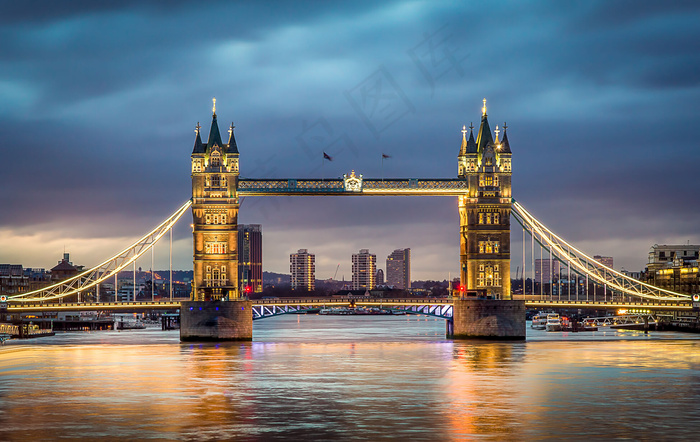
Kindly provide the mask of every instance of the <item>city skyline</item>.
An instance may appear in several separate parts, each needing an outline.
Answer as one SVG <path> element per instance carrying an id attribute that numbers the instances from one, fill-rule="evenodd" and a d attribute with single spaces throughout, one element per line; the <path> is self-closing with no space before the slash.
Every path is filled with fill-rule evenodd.
<path id="1" fill-rule="evenodd" d="M 478 124 L 482 98 L 487 97 L 492 127 L 506 122 L 513 153 L 513 196 L 553 230 L 587 253 L 614 256 L 616 265 L 636 272 L 644 268 L 649 248 L 655 244 L 700 244 L 695 221 L 700 213 L 692 186 L 677 185 L 695 174 L 700 157 L 696 124 L 700 86 L 697 76 L 698 6 L 677 3 L 636 2 L 634 8 L 600 1 L 568 6 L 556 3 L 455 5 L 440 3 L 395 2 L 379 5 L 364 2 L 302 9 L 280 4 L 274 17 L 263 16 L 255 5 L 244 8 L 215 2 L 205 5 L 182 3 L 166 8 L 155 3 L 115 5 L 60 5 L 49 8 L 36 1 L 34 6 L 10 5 L 1 20 L 3 38 L 14 43 L 1 51 L 0 106 L 5 169 L 1 175 L 0 262 L 50 269 L 63 251 L 88 268 L 132 243 L 190 197 L 189 163 L 196 121 L 207 127 L 214 95 L 223 127 L 235 121 L 242 176 L 263 178 L 336 177 L 353 170 L 368 177 L 456 177 L 462 125 Z M 284 273 L 290 252 L 302 244 L 315 252 L 318 278 L 331 277 L 340 262 L 338 277 L 352 273 L 346 255 L 369 245 L 378 256 L 385 256 L 399 244 L 414 250 L 413 279 L 446 279 L 459 273 L 459 231 L 455 197 L 379 198 L 283 198 L 249 198 L 242 202 L 239 223 L 265 225 L 264 270 Z M 383 116 L 362 105 L 361 94 L 379 81 L 394 96 L 394 117 Z M 192 269 L 191 218 L 176 228 L 174 268 Z M 511 273 L 515 272 L 521 233 L 514 228 Z M 167 246 L 157 248 L 157 267 L 166 267 Z M 192 31 L 212 25 L 221 30 L 211 34 Z M 239 26 L 226 26 L 234 16 Z M 325 151 L 333 160 L 322 162 Z"/>

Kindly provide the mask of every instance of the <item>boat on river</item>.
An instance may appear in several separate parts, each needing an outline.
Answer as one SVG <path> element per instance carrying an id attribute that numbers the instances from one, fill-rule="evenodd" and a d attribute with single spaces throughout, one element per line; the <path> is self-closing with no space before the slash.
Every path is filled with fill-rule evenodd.
<path id="1" fill-rule="evenodd" d="M 547 315 L 546 322 L 546 331 L 550 332 L 555 331 L 562 331 L 562 324 L 559 315 L 555 313 L 551 313 Z"/>
<path id="2" fill-rule="evenodd" d="M 532 317 L 531 328 L 537 330 L 545 330 L 546 328 L 547 318 L 547 314 L 542 312 L 540 312 Z"/>
<path id="3" fill-rule="evenodd" d="M 117 330 L 125 330 L 140 329 L 144 329 L 147 327 L 146 326 L 143 322 L 139 321 L 122 321 L 124 320 L 117 322 Z"/>

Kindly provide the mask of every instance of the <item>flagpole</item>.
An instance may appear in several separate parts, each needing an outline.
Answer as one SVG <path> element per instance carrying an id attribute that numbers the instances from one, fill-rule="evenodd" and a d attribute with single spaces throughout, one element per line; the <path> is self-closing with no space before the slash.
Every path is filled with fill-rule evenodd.
<path id="1" fill-rule="evenodd" d="M 382 182 L 384 182 L 383 167 L 384 154 L 382 152 L 381 157 L 381 174 Z"/>

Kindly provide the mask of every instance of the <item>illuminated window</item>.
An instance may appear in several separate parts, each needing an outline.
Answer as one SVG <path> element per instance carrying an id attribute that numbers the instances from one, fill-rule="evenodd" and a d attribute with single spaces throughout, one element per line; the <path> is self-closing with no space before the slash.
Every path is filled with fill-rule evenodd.
<path id="1" fill-rule="evenodd" d="M 217 167 L 221 165 L 221 160 L 220 155 L 218 152 L 214 152 L 212 155 L 211 160 L 211 165 Z"/>
<path id="2" fill-rule="evenodd" d="M 478 223 L 480 224 L 484 224 L 484 215 L 483 213 L 479 213 L 478 219 Z"/>
<path id="3" fill-rule="evenodd" d="M 484 272 L 480 272 L 477 281 L 477 285 L 480 286 L 484 286 Z"/>
<path id="4" fill-rule="evenodd" d="M 219 269 L 217 269 L 215 268 L 212 273 L 213 286 L 219 286 L 220 284 L 220 274 Z"/>
<path id="5" fill-rule="evenodd" d="M 484 241 L 479 241 L 479 253 L 484 253 Z"/>
<path id="6" fill-rule="evenodd" d="M 485 271 L 485 285 L 488 286 L 492 286 L 493 284 L 493 268 L 490 266 L 486 266 Z"/>
<path id="7" fill-rule="evenodd" d="M 219 214 L 215 214 L 213 217 L 213 224 L 219 224 L 219 219 L 220 221 Z"/>
<path id="8" fill-rule="evenodd" d="M 499 215 L 498 213 L 494 213 L 493 216 L 493 223 L 495 224 L 499 224 Z"/>
<path id="9" fill-rule="evenodd" d="M 491 213 L 487 213 L 486 216 L 486 224 L 491 224 Z"/>
<path id="10" fill-rule="evenodd" d="M 217 175 L 213 175 L 211 178 L 211 187 L 220 187 L 220 176 Z"/>
<path id="11" fill-rule="evenodd" d="M 225 224 L 227 223 L 227 219 L 226 214 L 222 214 L 221 217 L 221 224 Z"/>
<path id="12" fill-rule="evenodd" d="M 493 253 L 499 253 L 499 242 L 497 241 L 496 240 L 493 244 Z"/>
<path id="13" fill-rule="evenodd" d="M 481 264 L 479 266 L 479 271 L 484 271 L 484 266 L 485 265 Z"/>
<path id="14" fill-rule="evenodd" d="M 211 224 L 211 217 L 209 213 L 208 212 L 205 216 L 205 220 L 206 224 Z"/>

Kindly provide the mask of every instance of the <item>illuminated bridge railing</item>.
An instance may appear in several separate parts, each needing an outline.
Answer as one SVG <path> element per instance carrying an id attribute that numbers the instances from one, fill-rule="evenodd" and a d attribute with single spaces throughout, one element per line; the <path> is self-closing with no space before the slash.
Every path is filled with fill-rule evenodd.
<path id="1" fill-rule="evenodd" d="M 390 309 L 398 312 L 410 314 L 420 314 L 447 319 L 452 318 L 453 305 L 451 299 L 445 298 L 414 298 L 400 299 L 378 298 L 325 298 L 323 299 L 266 299 L 253 301 L 253 319 L 255 320 L 287 314 L 303 313 L 311 309 L 342 307 L 376 307 L 384 309 Z"/>
<path id="2" fill-rule="evenodd" d="M 364 306 L 403 311 L 409 314 L 420 314 L 449 319 L 453 313 L 453 300 L 449 298 L 417 298 L 399 299 L 377 298 L 335 298 L 313 299 L 282 299 L 253 300 L 253 311 L 254 319 L 276 316 L 283 314 L 300 313 L 311 308 Z M 7 313 L 67 311 L 107 311 L 138 312 L 148 310 L 170 311 L 179 309 L 183 300 L 190 300 L 187 298 L 170 301 L 110 302 L 30 302 L 24 303 L 14 302 L 7 305 Z M 615 310 L 619 309 L 661 311 L 685 311 L 693 309 L 692 303 L 684 300 L 668 301 L 626 302 L 564 301 L 541 299 L 532 299 L 531 295 L 513 295 L 514 299 L 525 300 L 526 307 L 533 309 L 560 308 L 597 309 Z"/>
<path id="3" fill-rule="evenodd" d="M 605 286 L 607 290 L 628 296 L 632 298 L 662 302 L 666 301 L 679 302 L 689 302 L 691 296 L 664 289 L 647 284 L 618 272 L 600 263 L 564 240 L 531 215 L 521 204 L 513 200 L 512 215 L 540 246 L 551 253 L 552 259 L 559 261 L 579 275 L 583 276 L 595 283 Z"/>
<path id="4" fill-rule="evenodd" d="M 275 179 L 238 179 L 238 196 L 289 195 L 430 195 L 451 196 L 464 195 L 468 190 L 468 184 L 466 180 L 456 179 L 362 179 L 357 178 L 353 183 L 343 179 L 289 179 L 285 180 Z"/>

